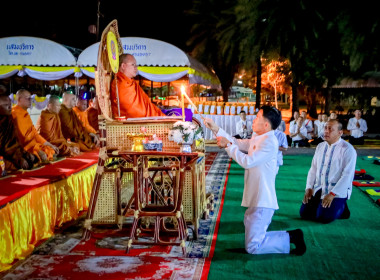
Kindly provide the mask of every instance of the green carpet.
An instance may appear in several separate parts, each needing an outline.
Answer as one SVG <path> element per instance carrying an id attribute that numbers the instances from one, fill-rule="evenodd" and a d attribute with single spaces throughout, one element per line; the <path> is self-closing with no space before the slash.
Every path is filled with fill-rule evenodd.
<path id="1" fill-rule="evenodd" d="M 276 188 L 280 210 L 276 211 L 269 230 L 288 230 L 300 228 L 304 231 L 307 251 L 303 256 L 297 256 L 284 254 L 254 255 L 246 254 L 244 250 L 244 229 L 243 220 L 245 209 L 240 206 L 243 192 L 243 178 L 244 170 L 234 162 L 232 163 L 226 189 L 225 198 L 214 256 L 211 265 L 208 279 L 302 279 L 380 279 L 380 210 L 370 197 L 354 186 L 352 195 L 348 203 L 351 213 L 351 218 L 347 220 L 337 220 L 330 224 L 325 225 L 314 222 L 301 220 L 299 216 L 299 210 L 304 193 L 307 174 L 313 156 L 301 155 L 286 155 L 282 166 L 276 180 Z M 359 159 L 357 163 L 357 168 L 363 168 L 377 180 L 380 180 L 380 172 L 375 173 L 375 169 L 380 167 L 374 165 L 373 170 L 370 162 Z"/>

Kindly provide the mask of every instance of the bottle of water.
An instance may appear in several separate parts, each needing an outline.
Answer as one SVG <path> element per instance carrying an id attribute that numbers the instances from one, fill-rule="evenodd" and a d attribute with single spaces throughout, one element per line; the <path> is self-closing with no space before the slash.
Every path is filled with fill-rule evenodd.
<path id="1" fill-rule="evenodd" d="M 291 146 L 293 149 L 294 145 L 294 142 L 292 141 Z"/>
<path id="2" fill-rule="evenodd" d="M 299 147 L 299 143 L 297 141 L 296 146 L 297 149 Z"/>

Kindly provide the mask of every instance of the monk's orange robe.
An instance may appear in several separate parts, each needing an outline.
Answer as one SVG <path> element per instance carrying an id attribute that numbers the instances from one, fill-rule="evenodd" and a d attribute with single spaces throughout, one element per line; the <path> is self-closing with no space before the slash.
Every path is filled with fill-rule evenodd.
<path id="1" fill-rule="evenodd" d="M 116 88 L 116 78 L 117 82 L 119 96 L 120 108 L 120 116 L 124 116 L 127 118 L 152 117 L 153 116 L 165 116 L 165 114 L 157 107 L 151 102 L 148 96 L 134 79 L 130 79 L 122 73 L 118 72 L 115 78 L 112 82 L 111 87 L 111 103 L 112 113 L 114 118 L 118 116 L 118 110 Z"/>
<path id="2" fill-rule="evenodd" d="M 26 152 L 20 144 L 18 138 L 12 118 L 12 116 L 6 115 L 0 115 L 0 156 L 3 156 L 5 161 L 5 167 L 7 171 L 13 171 L 22 168 L 22 159 L 26 160 L 28 163 L 27 169 L 31 169 L 33 166 L 35 158 L 30 153 Z"/>
<path id="3" fill-rule="evenodd" d="M 76 154 L 72 152 L 72 147 L 78 146 L 76 147 L 80 148 L 77 144 L 73 143 L 69 143 L 64 137 L 61 128 L 61 122 L 58 114 L 53 113 L 46 109 L 41 111 L 41 115 L 37 121 L 36 128 L 40 135 L 52 144 L 58 147 L 60 156 L 73 156 Z"/>
<path id="4" fill-rule="evenodd" d="M 89 133 L 97 133 L 95 129 L 90 125 L 88 120 L 87 113 L 86 111 L 81 111 L 76 105 L 73 109 L 73 110 L 76 114 L 84 127 L 87 131 Z"/>
<path id="5" fill-rule="evenodd" d="M 94 143 L 91 137 L 84 127 L 74 111 L 68 108 L 62 103 L 59 115 L 61 123 L 61 127 L 64 138 L 76 143 L 80 146 L 80 150 L 84 152 L 94 150 L 92 149 L 96 148 Z"/>
<path id="6" fill-rule="evenodd" d="M 93 107 L 88 107 L 86 111 L 87 115 L 87 118 L 90 125 L 92 127 L 97 131 L 99 131 L 99 127 L 98 118 L 99 113 L 97 109 Z"/>
<path id="7" fill-rule="evenodd" d="M 31 153 L 35 155 L 39 158 L 38 151 L 42 150 L 42 151 L 46 153 L 48 159 L 53 161 L 53 156 L 55 152 L 51 147 L 42 145 L 48 141 L 39 134 L 34 126 L 32 121 L 28 112 L 21 107 L 17 105 L 12 108 L 12 117 L 14 122 L 18 137 L 20 143 L 26 151 Z"/>

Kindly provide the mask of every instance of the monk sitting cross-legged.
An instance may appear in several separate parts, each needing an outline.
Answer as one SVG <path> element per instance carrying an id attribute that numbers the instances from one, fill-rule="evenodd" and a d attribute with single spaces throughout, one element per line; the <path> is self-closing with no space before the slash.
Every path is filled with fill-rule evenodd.
<path id="1" fill-rule="evenodd" d="M 77 100 L 76 105 L 73 109 L 73 110 L 76 114 L 84 127 L 87 131 L 88 133 L 92 133 L 96 134 L 97 133 L 96 131 L 89 123 L 86 110 L 88 106 L 88 104 L 87 99 L 86 99 L 82 97 L 78 97 Z"/>
<path id="2" fill-rule="evenodd" d="M 138 73 L 136 60 L 132 54 L 122 54 L 119 58 L 119 71 L 116 76 L 111 85 L 111 103 L 113 118 L 118 117 L 118 108 L 116 87 L 117 86 L 120 106 L 120 115 L 129 118 L 149 117 L 156 116 L 166 116 L 162 111 L 152 103 L 149 98 L 137 82 L 133 79 Z"/>
<path id="3" fill-rule="evenodd" d="M 61 105 L 59 97 L 54 95 L 50 97 L 47 108 L 42 111 L 36 125 L 37 131 L 47 140 L 54 145 L 58 147 L 60 156 L 74 156 L 80 153 L 79 145 L 72 143 L 67 142 L 63 135 L 61 128 L 61 122 L 58 114 L 61 108 Z"/>
<path id="4" fill-rule="evenodd" d="M 5 169 L 9 171 L 15 169 L 31 169 L 36 161 L 38 162 L 38 159 L 33 154 L 26 152 L 20 144 L 16 133 L 11 114 L 12 107 L 10 98 L 6 95 L 0 95 L 0 156 L 3 156 L 5 160 Z"/>
<path id="5" fill-rule="evenodd" d="M 12 116 L 15 127 L 17 132 L 18 138 L 21 144 L 25 150 L 37 156 L 40 160 L 44 162 L 48 161 L 53 160 L 53 155 L 59 153 L 58 148 L 47 141 L 38 133 L 34 126 L 27 109 L 31 107 L 31 94 L 28 90 L 24 89 L 20 89 L 16 94 L 17 101 L 17 105 L 12 108 Z"/>
<path id="6" fill-rule="evenodd" d="M 63 135 L 66 139 L 70 139 L 71 141 L 76 143 L 80 145 L 80 150 L 84 152 L 93 150 L 99 143 L 99 139 L 97 135 L 93 133 L 89 133 L 84 127 L 81 122 L 72 108 L 75 106 L 76 100 L 76 96 L 68 92 L 64 92 L 62 97 L 63 99 L 59 115 L 61 122 Z"/>

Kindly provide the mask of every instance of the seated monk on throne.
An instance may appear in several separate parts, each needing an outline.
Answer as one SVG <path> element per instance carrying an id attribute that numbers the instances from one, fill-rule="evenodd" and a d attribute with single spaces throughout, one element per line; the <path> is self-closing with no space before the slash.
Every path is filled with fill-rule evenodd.
<path id="1" fill-rule="evenodd" d="M 133 79 L 138 73 L 136 60 L 132 54 L 122 54 L 119 58 L 119 71 L 116 76 L 111 85 L 111 103 L 113 118 L 118 117 L 118 108 L 116 86 L 117 86 L 119 99 L 120 109 L 120 116 L 128 118 L 150 117 L 157 116 L 166 116 L 162 111 L 151 102 L 147 94 L 143 90 L 137 82 Z M 116 78 L 117 80 L 117 85 L 116 84 Z"/>
<path id="2" fill-rule="evenodd" d="M 58 147 L 59 151 L 59 156 L 74 156 L 80 153 L 79 145 L 72 142 L 68 142 L 63 135 L 61 128 L 61 122 L 58 114 L 61 108 L 60 97 L 53 95 L 50 96 L 48 104 L 46 109 L 41 111 L 41 115 L 37 121 L 36 128 L 40 135 L 54 145 Z"/>

